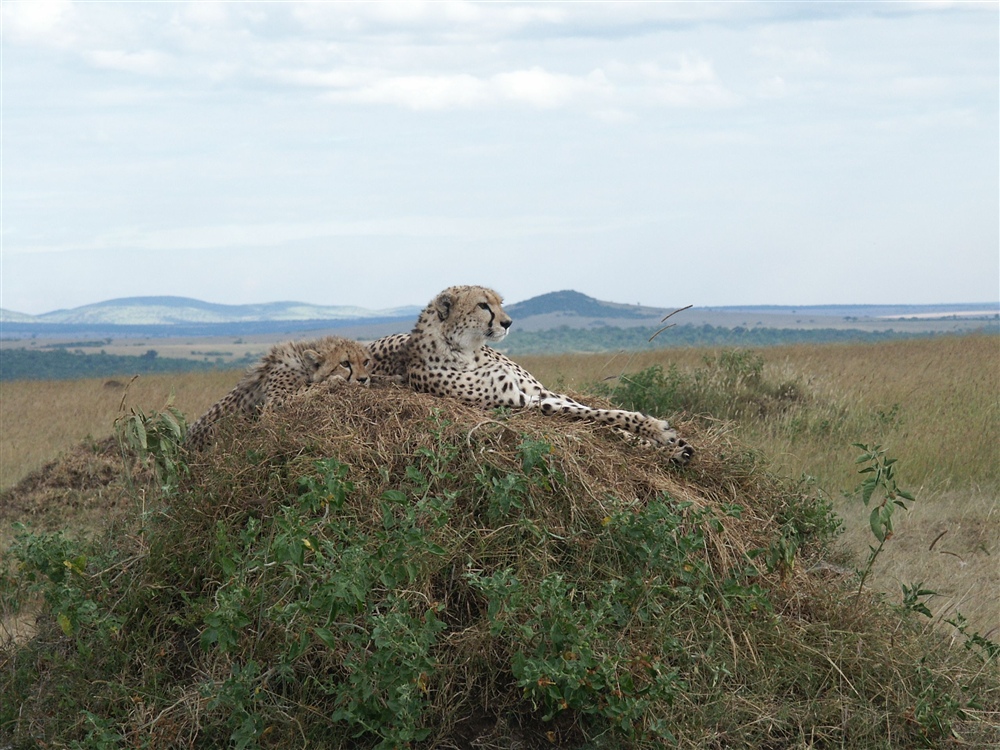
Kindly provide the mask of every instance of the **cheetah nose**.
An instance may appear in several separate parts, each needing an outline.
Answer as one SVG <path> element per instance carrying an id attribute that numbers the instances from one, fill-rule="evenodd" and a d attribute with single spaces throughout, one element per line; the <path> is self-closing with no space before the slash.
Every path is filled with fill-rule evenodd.
<path id="1" fill-rule="evenodd" d="M 368 376 L 364 376 L 362 377 L 358 377 L 357 380 L 359 383 L 364 385 L 368 383 L 369 382 L 369 378 Z"/>
<path id="2" fill-rule="evenodd" d="M 512 324 L 512 320 L 511 319 L 507 319 L 500 322 L 501 326 L 505 329 L 509 329 Z"/>

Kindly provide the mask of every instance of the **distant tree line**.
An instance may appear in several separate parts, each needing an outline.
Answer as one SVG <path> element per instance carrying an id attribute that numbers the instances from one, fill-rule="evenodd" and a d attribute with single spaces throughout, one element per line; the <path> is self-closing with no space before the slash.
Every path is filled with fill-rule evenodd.
<path id="1" fill-rule="evenodd" d="M 139 356 L 112 355 L 107 353 L 91 354 L 72 353 L 64 349 L 40 350 L 8 348 L 0 351 L 0 381 L 22 379 L 72 379 L 94 377 L 130 376 L 136 374 L 199 371 L 243 367 L 247 362 L 216 363 L 187 359 L 158 357 L 156 350 L 151 349 Z"/>

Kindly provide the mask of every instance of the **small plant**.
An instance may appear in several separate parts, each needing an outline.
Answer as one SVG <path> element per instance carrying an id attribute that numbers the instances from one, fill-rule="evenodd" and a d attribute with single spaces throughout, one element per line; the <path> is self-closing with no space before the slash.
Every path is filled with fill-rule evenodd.
<path id="1" fill-rule="evenodd" d="M 945 621 L 955 627 L 965 638 L 965 649 L 972 651 L 977 651 L 987 660 L 997 661 L 1000 657 L 1000 644 L 982 635 L 978 632 L 969 633 L 967 620 L 961 613 L 957 613 L 955 618 Z"/>
<path id="2" fill-rule="evenodd" d="M 859 474 L 868 475 L 865 479 L 855 490 L 855 494 L 859 494 L 866 508 L 881 494 L 883 498 L 872 508 L 869 518 L 869 525 L 873 534 L 878 541 L 878 546 L 869 546 L 869 555 L 864 568 L 858 571 L 860 579 L 857 593 L 860 595 L 878 557 L 893 534 L 893 515 L 896 508 L 908 509 L 903 500 L 912 502 L 916 500 L 911 493 L 899 487 L 896 480 L 896 466 L 897 459 L 888 457 L 881 445 L 876 444 L 871 446 L 861 443 L 854 443 L 853 446 L 863 451 L 855 463 L 868 465 L 859 470 Z"/>
<path id="3" fill-rule="evenodd" d="M 172 395 L 162 412 L 153 411 L 148 416 L 141 410 L 133 407 L 129 412 L 118 417 L 115 421 L 116 432 L 124 456 L 127 448 L 144 457 L 151 457 L 157 480 L 165 494 L 169 494 L 177 485 L 182 474 L 186 468 L 182 446 L 186 430 L 185 416 L 175 407 Z"/>
<path id="4" fill-rule="evenodd" d="M 605 552 L 591 563 L 601 576 L 572 578 L 564 572 L 551 572 L 536 580 L 508 566 L 487 573 L 469 569 L 465 579 L 485 600 L 490 630 L 510 655 L 509 669 L 525 697 L 539 710 L 545 723 L 565 712 L 576 712 L 584 729 L 642 743 L 674 740 L 665 709 L 689 688 L 682 673 L 694 658 L 703 669 L 722 678 L 727 668 L 689 653 L 690 646 L 663 627 L 686 606 L 704 606 L 744 612 L 768 608 L 762 589 L 746 582 L 758 573 L 749 565 L 720 581 L 705 557 L 707 532 L 721 530 L 722 521 L 715 513 L 661 496 L 640 507 L 624 507 L 604 518 L 592 539 Z M 726 515 L 737 518 L 740 509 L 731 506 Z M 522 444 L 522 456 L 531 454 L 528 444 Z"/>
<path id="5" fill-rule="evenodd" d="M 76 741 L 71 741 L 68 747 L 72 750 L 116 750 L 123 746 L 124 737 L 114 730 L 112 722 L 102 718 L 89 711 L 83 711 L 83 717 L 88 730 L 84 742 Z"/>
<path id="6" fill-rule="evenodd" d="M 902 605 L 904 609 L 921 614 L 929 618 L 932 617 L 932 612 L 922 600 L 926 597 L 934 596 L 938 592 L 931 590 L 922 588 L 923 582 L 908 586 L 901 584 L 903 599 Z"/>
<path id="7" fill-rule="evenodd" d="M 793 570 L 796 556 L 803 546 L 811 543 L 822 548 L 842 531 L 842 522 L 829 501 L 817 494 L 815 477 L 802 476 L 776 514 L 776 520 L 780 525 L 780 531 L 776 539 L 769 545 L 764 558 L 769 572 L 779 571 L 784 577 Z"/>

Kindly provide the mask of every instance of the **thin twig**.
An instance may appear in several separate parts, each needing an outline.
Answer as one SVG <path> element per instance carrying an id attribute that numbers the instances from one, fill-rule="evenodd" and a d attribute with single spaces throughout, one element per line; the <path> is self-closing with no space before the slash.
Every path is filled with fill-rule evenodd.
<path id="1" fill-rule="evenodd" d="M 948 532 L 948 529 L 945 529 L 933 540 L 928 549 L 928 551 L 932 551 L 937 542 Z"/>
<path id="2" fill-rule="evenodd" d="M 118 409 L 119 413 L 124 413 L 124 406 L 126 399 L 128 395 L 128 391 L 130 387 L 135 380 L 139 378 L 139 374 L 134 374 L 126 385 L 124 389 L 122 398 Z"/>
<path id="3" fill-rule="evenodd" d="M 689 309 L 693 307 L 693 303 L 684 307 L 676 309 L 661 319 L 661 323 L 665 322 L 669 318 L 678 313 Z M 648 340 L 649 343 L 657 336 L 664 331 L 675 326 L 677 324 L 670 324 L 662 327 L 653 334 Z"/>

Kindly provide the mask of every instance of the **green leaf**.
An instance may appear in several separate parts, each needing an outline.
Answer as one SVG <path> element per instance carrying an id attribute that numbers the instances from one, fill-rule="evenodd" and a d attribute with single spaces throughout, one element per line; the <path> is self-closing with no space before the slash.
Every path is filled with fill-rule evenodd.
<path id="1" fill-rule="evenodd" d="M 381 498 L 388 502 L 401 505 L 405 505 L 407 502 L 407 497 L 405 493 L 399 490 L 390 489 L 383 492 Z"/>
<path id="2" fill-rule="evenodd" d="M 868 479 L 862 485 L 862 499 L 865 506 L 868 505 L 877 486 L 877 483 L 872 479 Z"/>
<path id="3" fill-rule="evenodd" d="M 885 531 L 881 522 L 881 514 L 879 508 L 874 508 L 870 515 L 870 527 L 875 537 L 882 543 L 885 539 Z"/>
<path id="4" fill-rule="evenodd" d="M 132 418 L 131 429 L 135 441 L 136 441 L 143 451 L 147 451 L 148 447 L 147 434 L 145 425 L 141 419 L 137 416 Z"/>
<path id="5" fill-rule="evenodd" d="M 169 411 L 164 411 L 160 416 L 163 423 L 169 428 L 171 433 L 176 437 L 179 437 L 181 432 L 180 426 L 174 415 Z"/>
<path id="6" fill-rule="evenodd" d="M 66 636 L 73 636 L 73 626 L 69 617 L 64 613 L 59 613 L 56 618 L 60 627 Z"/>
<path id="7" fill-rule="evenodd" d="M 224 575 L 228 578 L 234 575 L 237 567 L 235 561 L 229 557 L 222 557 L 219 561 L 220 566 Z"/>
<path id="8" fill-rule="evenodd" d="M 316 627 L 314 631 L 317 637 L 328 647 L 332 649 L 336 648 L 338 639 L 332 631 L 326 628 Z"/>

